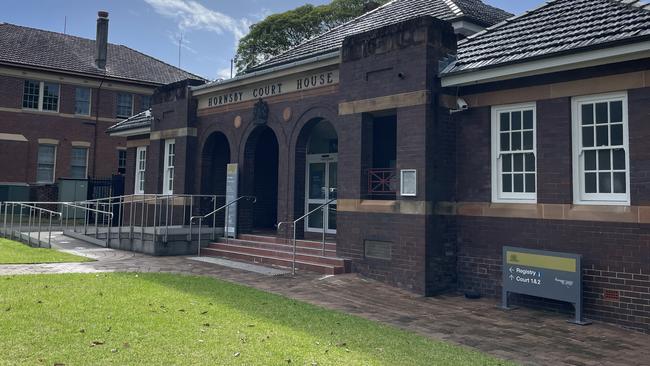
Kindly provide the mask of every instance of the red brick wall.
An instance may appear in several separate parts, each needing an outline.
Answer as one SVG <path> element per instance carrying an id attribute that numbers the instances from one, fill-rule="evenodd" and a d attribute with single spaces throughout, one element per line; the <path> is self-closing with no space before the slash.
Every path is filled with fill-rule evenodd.
<path id="1" fill-rule="evenodd" d="M 458 250 L 458 290 L 477 290 L 486 296 L 499 297 L 501 289 L 501 250 L 504 245 L 582 254 L 584 269 L 584 301 L 585 313 L 588 318 L 608 321 L 650 333 L 650 225 L 607 222 L 567 221 L 458 216 L 457 220 Z M 537 101 L 537 119 L 538 203 L 572 204 L 571 98 L 558 98 Z M 481 107 L 459 115 L 457 142 L 457 200 L 462 201 L 489 202 L 491 198 L 490 175 L 490 107 Z M 631 197 L 633 205 L 647 205 L 650 200 L 650 147 L 647 143 L 650 132 L 650 88 L 628 90 L 631 175 Z M 514 301 L 522 304 L 569 312 L 573 309 L 564 303 L 525 296 L 515 296 Z M 472 146 L 468 150 L 461 146 Z"/>
<path id="2" fill-rule="evenodd" d="M 590 222 L 493 218 L 458 217 L 458 267 L 459 277 L 458 286 L 461 291 L 469 289 L 477 290 L 486 296 L 499 297 L 501 293 L 501 251 L 503 245 L 583 254 L 584 293 L 584 308 L 586 317 L 615 323 L 644 331 L 650 332 L 650 252 L 650 225 Z M 544 301 L 520 295 L 515 302 L 570 312 L 568 305 L 550 301 Z M 605 299 L 609 291 L 618 296 L 616 300 Z"/>
<path id="3" fill-rule="evenodd" d="M 116 121 L 116 91 L 92 89 L 91 116 L 86 118 L 70 118 L 61 114 L 74 115 L 75 85 L 61 84 L 59 103 L 59 113 L 33 112 L 22 109 L 22 102 L 24 79 L 0 75 L 0 107 L 16 109 L 16 111 L 0 111 L 0 133 L 22 134 L 29 142 L 0 141 L 0 170 L 5 172 L 0 181 L 7 182 L 21 182 L 34 183 L 36 179 L 36 171 L 38 144 L 38 139 L 43 138 L 59 140 L 56 165 L 56 179 L 69 176 L 71 141 L 82 141 L 90 143 L 88 166 L 89 176 L 106 177 L 117 173 L 118 156 L 117 147 L 124 147 L 126 139 L 108 136 L 105 131 Z M 113 121 L 99 121 L 95 127 L 95 115 L 99 96 L 99 118 L 111 118 Z M 134 95 L 134 112 L 139 112 L 141 105 L 141 97 Z M 10 154 L 3 153 L 11 150 Z"/>

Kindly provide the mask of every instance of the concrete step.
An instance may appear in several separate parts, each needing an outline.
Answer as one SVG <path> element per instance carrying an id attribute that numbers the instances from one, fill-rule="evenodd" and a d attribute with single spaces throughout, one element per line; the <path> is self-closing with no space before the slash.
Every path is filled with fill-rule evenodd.
<path id="1" fill-rule="evenodd" d="M 274 257 L 291 260 L 293 255 L 292 251 L 284 250 L 275 250 L 243 245 L 220 243 L 211 243 L 207 249 L 241 252 L 257 256 Z M 336 266 L 343 266 L 345 263 L 345 259 L 325 256 L 300 253 L 296 252 L 296 260 Z"/>
<path id="2" fill-rule="evenodd" d="M 235 260 L 270 266 L 277 266 L 285 268 L 291 268 L 292 261 L 288 259 L 284 259 L 273 257 L 269 257 L 234 251 L 229 251 L 207 248 L 203 248 L 201 253 L 202 255 L 220 257 Z M 335 274 L 349 273 L 349 264 L 346 263 L 346 266 L 337 266 L 308 262 L 297 261 L 296 260 L 296 267 L 298 269 L 305 270 L 318 273 L 335 275 Z"/>
<path id="3" fill-rule="evenodd" d="M 216 243 L 209 244 L 212 245 L 223 243 L 252 247 L 276 251 L 293 252 L 293 246 L 291 242 L 287 243 L 275 243 L 237 239 L 231 239 L 219 238 Z M 329 257 L 336 257 L 336 247 L 330 243 L 326 243 L 324 252 L 320 242 L 318 248 L 307 246 L 301 246 L 299 241 L 296 244 L 296 252 L 302 254 Z"/>
<path id="4" fill-rule="evenodd" d="M 238 238 L 239 240 L 253 242 L 258 242 L 274 244 L 291 244 L 292 240 L 289 238 L 280 237 L 276 236 L 269 236 L 249 234 L 240 234 Z M 296 240 L 296 245 L 300 247 L 306 247 L 319 249 L 322 248 L 322 241 L 306 240 Z M 337 243 L 325 240 L 325 249 L 327 250 L 336 251 L 336 244 Z"/>
<path id="5" fill-rule="evenodd" d="M 293 247 L 280 238 L 257 235 L 243 235 L 238 239 L 220 240 L 210 244 L 201 250 L 201 254 L 207 256 L 221 257 L 234 260 L 243 261 L 264 265 L 291 268 L 293 255 Z M 296 268 L 324 274 L 338 274 L 350 272 L 351 266 L 350 260 L 336 257 L 335 243 L 326 243 L 325 255 L 321 254 L 321 242 L 297 240 L 296 255 Z"/>

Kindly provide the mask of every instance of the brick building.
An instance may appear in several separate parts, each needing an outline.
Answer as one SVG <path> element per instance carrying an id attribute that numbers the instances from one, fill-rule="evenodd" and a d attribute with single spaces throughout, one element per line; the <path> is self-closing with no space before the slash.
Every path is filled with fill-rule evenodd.
<path id="1" fill-rule="evenodd" d="M 108 43 L 108 13 L 100 11 L 97 23 L 97 40 L 93 40 L 0 22 L 0 168 L 2 172 L 0 183 L 4 186 L 30 186 L 47 190 L 61 178 L 107 177 L 124 170 L 126 141 L 124 137 L 106 135 L 105 130 L 117 121 L 149 108 L 153 90 L 159 86 L 188 78 L 202 80 L 198 77 L 127 47 Z"/>
<path id="2" fill-rule="evenodd" d="M 504 245 L 582 254 L 583 258 L 585 315 L 650 333 L 650 195 L 648 189 L 650 150 L 644 141 L 650 133 L 650 9 L 640 2 L 600 0 L 556 0 L 517 17 L 474 0 L 394 0 L 229 80 L 197 86 L 184 82 L 164 86 L 155 93 L 152 112 L 114 126 L 111 132 L 128 136 L 127 190 L 138 193 L 225 194 L 226 166 L 235 163 L 239 172 L 239 194 L 257 196 L 256 205 L 238 207 L 240 240 L 209 246 L 204 253 L 281 265 L 284 252 L 277 242 L 268 239 L 279 221 L 290 221 L 331 200 L 326 215 L 317 212 L 297 226 L 298 236 L 306 238 L 326 230 L 331 243 L 321 254 L 311 253 L 305 240 L 301 260 L 304 268 L 338 258 L 350 262 L 341 266 L 423 295 L 470 289 L 487 296 L 498 296 L 501 288 L 501 251 Z M 566 304 L 525 296 L 514 296 L 516 302 L 567 310 Z"/>

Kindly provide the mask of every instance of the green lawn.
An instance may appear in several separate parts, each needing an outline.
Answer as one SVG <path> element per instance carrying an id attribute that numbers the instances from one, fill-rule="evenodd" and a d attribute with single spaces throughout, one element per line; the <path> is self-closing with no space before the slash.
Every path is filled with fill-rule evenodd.
<path id="1" fill-rule="evenodd" d="M 65 253 L 55 250 L 43 248 L 33 248 L 21 243 L 14 241 L 0 238 L 0 264 L 23 264 L 46 263 L 88 262 L 92 260 L 87 258 Z"/>
<path id="2" fill-rule="evenodd" d="M 36 275 L 0 277 L 0 365 L 52 365 L 58 363 L 72 365 L 340 365 L 501 365 L 506 363 L 475 351 L 422 337 L 402 330 L 253 289 L 208 278 L 162 274 L 115 273 L 105 274 Z"/>

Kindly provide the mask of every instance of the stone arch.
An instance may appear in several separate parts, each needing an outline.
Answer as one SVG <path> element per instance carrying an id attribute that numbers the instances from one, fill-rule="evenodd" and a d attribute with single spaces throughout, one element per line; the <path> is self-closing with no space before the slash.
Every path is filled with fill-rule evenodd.
<path id="1" fill-rule="evenodd" d="M 278 216 L 278 191 L 279 143 L 276 132 L 267 125 L 258 125 L 251 130 L 244 142 L 241 176 L 242 183 L 240 195 L 249 195 L 257 197 L 255 205 L 244 202 L 238 207 L 240 219 L 239 227 L 241 232 L 262 231 L 269 231 L 274 230 Z"/>
<path id="2" fill-rule="evenodd" d="M 293 187 L 293 217 L 296 218 L 301 216 L 305 213 L 307 168 L 307 160 L 309 141 L 314 137 L 314 133 L 324 124 L 331 128 L 337 140 L 339 135 L 335 122 L 323 116 L 332 115 L 329 113 L 322 113 L 322 110 L 318 111 L 315 109 L 308 113 L 304 114 L 300 124 L 300 128 L 295 136 L 293 147 L 293 164 L 294 168 Z M 296 230 L 301 237 L 304 232 L 304 222 L 301 222 Z"/>

